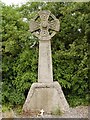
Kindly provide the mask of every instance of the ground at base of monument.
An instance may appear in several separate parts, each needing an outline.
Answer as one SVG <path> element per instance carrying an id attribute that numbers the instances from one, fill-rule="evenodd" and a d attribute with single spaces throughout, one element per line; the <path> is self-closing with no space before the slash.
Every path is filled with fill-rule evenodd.
<path id="1" fill-rule="evenodd" d="M 88 111 L 88 106 L 78 106 L 74 108 L 70 108 L 70 111 L 65 113 L 66 114 L 59 115 L 61 116 L 49 115 L 45 115 L 42 117 L 47 118 L 88 118 L 89 117 L 89 113 L 90 111 Z M 38 117 L 34 115 L 32 116 L 31 116 L 27 114 L 26 115 L 22 113 L 23 114 L 17 114 L 13 109 L 13 113 L 12 111 L 9 111 L 2 113 L 2 117 L 5 118 L 40 118 L 40 116 L 38 116 Z M 0 117 L 1 119 L 1 115 Z"/>

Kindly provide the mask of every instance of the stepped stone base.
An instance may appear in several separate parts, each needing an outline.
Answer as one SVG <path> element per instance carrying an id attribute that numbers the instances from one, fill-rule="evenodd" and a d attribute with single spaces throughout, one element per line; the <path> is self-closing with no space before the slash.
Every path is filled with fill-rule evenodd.
<path id="1" fill-rule="evenodd" d="M 42 108 L 46 113 L 50 113 L 55 112 L 53 111 L 57 109 L 59 110 L 64 113 L 64 112 L 69 111 L 69 106 L 64 96 L 63 92 L 59 83 L 57 82 L 53 82 L 51 83 L 33 83 L 31 87 L 26 100 L 24 105 L 23 106 L 23 111 L 26 112 L 32 111 L 32 112 L 36 111 L 40 111 Z"/>

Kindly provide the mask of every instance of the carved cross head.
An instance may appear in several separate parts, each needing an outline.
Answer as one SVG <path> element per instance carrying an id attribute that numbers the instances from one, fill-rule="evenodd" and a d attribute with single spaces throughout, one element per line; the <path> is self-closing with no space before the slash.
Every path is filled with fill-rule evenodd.
<path id="1" fill-rule="evenodd" d="M 36 14 L 35 18 L 33 18 L 30 22 L 30 31 L 37 37 L 41 40 L 49 40 L 55 35 L 58 30 L 59 32 L 60 25 L 59 21 L 50 11 L 42 10 L 44 11 L 39 11 L 37 15 Z"/>

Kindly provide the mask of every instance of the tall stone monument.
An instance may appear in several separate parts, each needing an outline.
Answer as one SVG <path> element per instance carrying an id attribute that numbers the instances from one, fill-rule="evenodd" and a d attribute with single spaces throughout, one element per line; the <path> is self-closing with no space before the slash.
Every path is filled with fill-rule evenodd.
<path id="1" fill-rule="evenodd" d="M 33 83 L 28 94 L 27 98 L 23 107 L 23 111 L 26 112 L 32 111 L 32 112 L 36 111 L 40 111 L 42 108 L 46 113 L 50 113 L 57 109 L 61 111 L 62 112 L 68 111 L 69 110 L 69 106 L 66 100 L 62 90 L 61 87 L 58 82 L 53 82 L 53 76 L 52 63 L 51 46 L 51 38 L 59 31 L 60 25 L 59 20 L 49 11 L 43 10 L 45 11 L 40 11 L 34 19 L 30 21 L 30 30 L 37 38 L 38 36 L 39 42 L 39 54 L 38 71 L 38 83 Z"/>

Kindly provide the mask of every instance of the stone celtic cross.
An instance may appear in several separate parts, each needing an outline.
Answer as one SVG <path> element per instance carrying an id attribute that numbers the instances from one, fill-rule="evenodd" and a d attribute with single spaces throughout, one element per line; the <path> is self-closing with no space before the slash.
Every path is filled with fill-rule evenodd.
<path id="1" fill-rule="evenodd" d="M 55 35 L 58 30 L 59 32 L 60 25 L 59 20 L 49 11 L 44 10 L 39 12 L 38 13 L 35 17 L 35 18 L 30 21 L 30 30 L 37 38 L 38 36 L 39 42 L 39 56 L 38 71 L 38 82 L 44 83 L 51 82 L 49 83 L 53 82 L 53 78 L 52 65 L 51 47 L 51 38 Z"/>
<path id="2" fill-rule="evenodd" d="M 51 113 L 56 111 L 53 111 L 59 109 L 62 113 L 67 111 L 69 110 L 69 106 L 64 96 L 63 92 L 59 83 L 57 82 L 53 82 L 52 62 L 51 47 L 51 38 L 55 35 L 58 30 L 59 32 L 60 25 L 59 20 L 49 11 L 43 10 L 45 11 L 40 11 L 35 18 L 30 21 L 30 30 L 37 38 L 38 36 L 39 42 L 39 55 L 38 72 L 38 83 L 33 83 L 29 91 L 25 102 L 23 106 L 23 111 L 27 113 L 31 112 L 32 113 L 37 113 L 37 112 L 42 110 L 42 108 L 45 112 L 50 114 Z"/>

